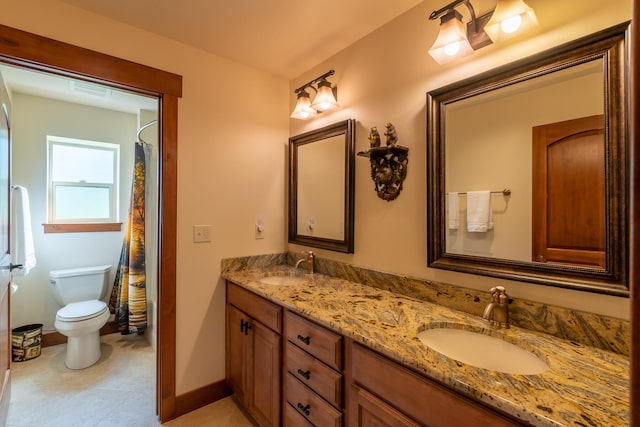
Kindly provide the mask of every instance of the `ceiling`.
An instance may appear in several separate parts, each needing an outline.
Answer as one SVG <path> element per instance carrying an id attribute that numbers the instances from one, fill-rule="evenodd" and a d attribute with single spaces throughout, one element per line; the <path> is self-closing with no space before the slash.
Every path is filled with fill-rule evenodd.
<path id="1" fill-rule="evenodd" d="M 406 11 L 423 2 L 423 0 L 217 0 L 109 0 L 60 0 L 65 3 L 157 34 L 287 79 L 292 79 L 325 60 Z M 17 68 L 0 64 L 0 71 L 10 91 L 28 94 L 136 114 L 141 109 L 157 111 L 157 100 L 118 90 L 99 86 L 64 77 Z"/>
<path id="2" fill-rule="evenodd" d="M 95 84 L 52 74 L 34 71 L 0 63 L 0 73 L 6 85 L 11 93 L 21 93 L 46 98 L 112 110 L 136 114 L 141 110 L 158 111 L 158 99 L 154 97 L 148 97 L 107 87 L 103 85 Z"/>
<path id="3" fill-rule="evenodd" d="M 60 0 L 63 2 L 157 34 L 287 79 L 292 79 L 325 60 L 406 11 L 423 2 L 423 0 L 210 0 Z"/>

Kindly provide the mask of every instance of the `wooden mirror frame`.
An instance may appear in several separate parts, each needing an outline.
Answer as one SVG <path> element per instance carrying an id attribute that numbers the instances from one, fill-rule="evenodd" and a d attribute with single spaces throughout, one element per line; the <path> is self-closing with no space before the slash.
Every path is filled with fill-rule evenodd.
<path id="1" fill-rule="evenodd" d="M 354 253 L 354 196 L 355 174 L 355 119 L 350 119 L 289 138 L 289 206 L 288 229 L 288 239 L 290 243 L 347 253 Z M 303 235 L 298 233 L 298 202 L 298 147 L 338 135 L 345 135 L 345 164 L 344 177 L 345 181 L 344 208 L 344 240 L 338 240 L 320 237 Z"/>
<path id="2" fill-rule="evenodd" d="M 427 233 L 427 261 L 429 267 L 553 286 L 629 297 L 628 275 L 629 219 L 628 196 L 629 182 L 627 116 L 627 48 L 625 43 L 629 26 L 626 22 L 524 59 L 427 93 Z M 605 238 L 606 260 L 605 269 L 554 264 L 546 264 L 450 253 L 446 253 L 445 170 L 445 109 L 448 104 L 594 60 L 602 59 L 604 64 L 605 134 L 605 177 L 605 219 L 608 225 Z"/>

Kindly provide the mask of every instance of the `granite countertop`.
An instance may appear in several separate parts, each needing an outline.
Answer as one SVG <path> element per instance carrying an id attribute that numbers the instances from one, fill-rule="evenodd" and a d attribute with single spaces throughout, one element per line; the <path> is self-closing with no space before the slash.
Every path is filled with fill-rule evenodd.
<path id="1" fill-rule="evenodd" d="M 510 329 L 493 329 L 479 317 L 427 302 L 417 300 L 368 286 L 320 274 L 304 275 L 310 282 L 302 285 L 270 285 L 261 283 L 260 278 L 271 275 L 301 275 L 302 270 L 296 270 L 289 266 L 279 266 L 273 268 L 223 272 L 223 277 L 243 287 L 346 336 L 456 390 L 536 426 L 629 426 L 629 361 L 627 357 L 512 326 Z M 532 375 L 515 375 L 482 369 L 453 360 L 425 346 L 417 336 L 418 332 L 433 326 L 450 326 L 479 331 L 505 339 L 533 352 L 551 367 L 543 373 Z"/>

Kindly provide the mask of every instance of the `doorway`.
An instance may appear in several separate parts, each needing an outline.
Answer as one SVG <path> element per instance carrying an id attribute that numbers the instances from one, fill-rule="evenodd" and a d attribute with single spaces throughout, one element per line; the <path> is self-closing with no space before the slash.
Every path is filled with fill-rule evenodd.
<path id="1" fill-rule="evenodd" d="M 176 263 L 177 158 L 177 102 L 182 93 L 182 77 L 177 75 L 138 64 L 0 25 L 0 62 L 42 72 L 71 77 L 88 82 L 97 83 L 143 95 L 157 97 L 160 103 L 159 114 L 159 132 L 160 142 L 158 150 L 159 165 L 158 178 L 159 192 L 158 215 L 158 265 L 157 269 L 158 283 L 157 316 L 158 333 L 156 342 L 157 348 L 156 394 L 157 410 L 161 423 L 176 417 L 175 368 Z"/>

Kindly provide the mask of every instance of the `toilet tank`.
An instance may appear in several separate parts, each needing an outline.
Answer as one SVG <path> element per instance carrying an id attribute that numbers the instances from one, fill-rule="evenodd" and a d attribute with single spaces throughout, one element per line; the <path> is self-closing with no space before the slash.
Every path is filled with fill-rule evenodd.
<path id="1" fill-rule="evenodd" d="M 63 306 L 71 303 L 103 298 L 109 288 L 109 273 L 111 268 L 110 264 L 97 266 L 56 270 L 52 270 L 49 274 L 54 296 L 57 302 Z"/>

